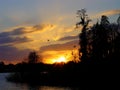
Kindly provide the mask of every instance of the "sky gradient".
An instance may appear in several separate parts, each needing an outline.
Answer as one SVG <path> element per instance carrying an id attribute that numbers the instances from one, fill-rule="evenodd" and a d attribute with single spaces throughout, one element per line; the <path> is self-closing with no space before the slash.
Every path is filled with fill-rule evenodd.
<path id="1" fill-rule="evenodd" d="M 110 21 L 112 22 L 116 21 L 116 19 L 120 13 L 120 0 L 0 0 L 0 61 L 3 61 L 7 63 L 15 63 L 19 62 L 24 61 L 27 59 L 27 55 L 28 55 L 30 51 L 37 51 L 42 59 L 41 60 L 46 63 L 51 63 L 61 57 L 65 57 L 68 60 L 72 60 L 71 53 L 73 50 L 75 53 L 73 54 L 76 54 L 76 48 L 77 50 L 79 48 L 78 43 L 78 35 L 80 31 L 81 30 L 75 30 L 75 25 L 78 20 L 76 16 L 76 11 L 83 8 L 86 8 L 89 16 L 93 21 L 92 23 L 96 23 L 95 22 L 101 15 L 105 15 L 109 16 Z M 76 47 L 74 49 L 74 46 L 78 46 Z"/>

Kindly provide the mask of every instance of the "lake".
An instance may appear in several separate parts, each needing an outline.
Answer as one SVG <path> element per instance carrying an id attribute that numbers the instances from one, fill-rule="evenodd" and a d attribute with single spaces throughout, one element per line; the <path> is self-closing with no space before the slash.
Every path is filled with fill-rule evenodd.
<path id="1" fill-rule="evenodd" d="M 23 84 L 17 83 L 7 82 L 5 77 L 11 73 L 0 73 L 0 90 L 82 90 L 80 88 L 74 87 L 69 87 L 55 86 L 31 86 L 27 84 Z"/>

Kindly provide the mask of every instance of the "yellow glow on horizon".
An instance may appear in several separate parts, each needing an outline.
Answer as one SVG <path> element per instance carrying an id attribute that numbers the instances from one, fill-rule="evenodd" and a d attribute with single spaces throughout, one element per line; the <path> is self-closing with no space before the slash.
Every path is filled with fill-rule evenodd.
<path id="1" fill-rule="evenodd" d="M 78 62 L 80 61 L 78 59 L 80 58 L 76 55 L 78 55 L 77 52 L 79 50 L 74 51 L 74 54 L 73 52 L 74 55 L 72 55 L 71 50 L 64 50 L 60 51 L 48 51 L 41 53 L 41 54 L 43 58 L 42 57 L 42 62 L 48 64 L 61 63 L 61 62 L 66 63 L 71 62 L 69 61 Z M 76 57 L 76 58 L 75 59 L 75 57 Z"/>
<path id="2" fill-rule="evenodd" d="M 72 59 L 71 50 L 64 50 L 62 51 L 48 51 L 41 53 L 41 54 L 43 58 L 42 62 L 48 64 L 53 64 L 59 62 L 63 62 L 68 63 L 66 62 L 72 61 Z"/>
<path id="3" fill-rule="evenodd" d="M 58 58 L 54 60 L 53 59 L 53 63 L 59 63 L 63 62 L 66 63 L 67 61 L 65 57 L 63 56 L 62 56 Z"/>

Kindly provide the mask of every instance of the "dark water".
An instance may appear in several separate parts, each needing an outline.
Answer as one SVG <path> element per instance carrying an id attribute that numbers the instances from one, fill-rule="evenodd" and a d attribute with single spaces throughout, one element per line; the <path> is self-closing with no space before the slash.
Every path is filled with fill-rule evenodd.
<path id="1" fill-rule="evenodd" d="M 0 90 L 82 90 L 80 88 L 74 87 L 65 87 L 51 86 L 31 86 L 26 84 L 22 84 L 16 83 L 7 82 L 5 78 L 8 74 L 9 76 L 9 73 L 0 73 Z"/>

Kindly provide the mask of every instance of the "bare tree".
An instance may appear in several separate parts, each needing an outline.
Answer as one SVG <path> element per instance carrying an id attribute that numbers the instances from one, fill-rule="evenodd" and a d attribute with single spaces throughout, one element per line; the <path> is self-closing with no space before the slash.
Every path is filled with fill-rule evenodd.
<path id="1" fill-rule="evenodd" d="M 79 58 L 80 60 L 84 60 L 85 61 L 87 57 L 87 35 L 86 37 L 87 33 L 88 28 L 87 28 L 89 24 L 89 22 L 92 20 L 89 19 L 87 13 L 86 15 L 86 10 L 84 9 L 80 9 L 82 10 L 78 10 L 77 13 L 77 17 L 80 19 L 78 23 L 76 23 L 76 28 L 79 28 L 79 26 L 82 26 L 82 29 L 79 35 L 79 43 L 80 47 L 79 52 Z M 82 52 L 82 57 L 81 55 Z"/>

